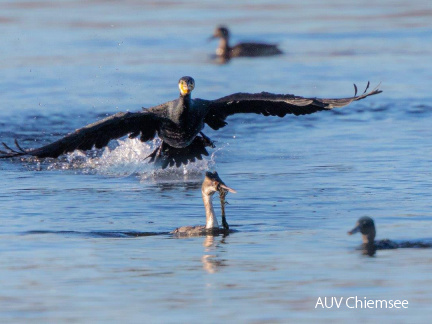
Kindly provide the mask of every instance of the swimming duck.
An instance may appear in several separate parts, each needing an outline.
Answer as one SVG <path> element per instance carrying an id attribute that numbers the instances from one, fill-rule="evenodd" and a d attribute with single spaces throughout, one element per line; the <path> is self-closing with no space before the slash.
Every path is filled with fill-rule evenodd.
<path id="1" fill-rule="evenodd" d="M 253 43 L 240 43 L 232 47 L 229 46 L 229 41 L 230 33 L 228 29 L 224 26 L 220 26 L 215 29 L 214 34 L 209 38 L 211 39 L 220 38 L 219 46 L 216 51 L 216 55 L 223 58 L 227 59 L 235 57 L 246 57 L 269 56 L 277 55 L 283 53 L 275 44 Z"/>
<path id="2" fill-rule="evenodd" d="M 369 217 L 363 216 L 357 221 L 356 225 L 352 230 L 348 232 L 348 236 L 359 232 L 362 234 L 362 238 L 363 244 L 362 243 L 363 254 L 368 254 L 366 255 L 373 256 L 377 250 L 381 250 L 403 248 L 427 248 L 432 247 L 432 243 L 417 241 L 407 241 L 395 242 L 387 239 L 375 241 L 376 231 L 373 219 Z"/>
<path id="3" fill-rule="evenodd" d="M 7 151 L 0 151 L 0 158 L 29 155 L 41 158 L 50 157 L 55 158 L 63 154 L 77 150 L 89 150 L 95 147 L 99 149 L 106 146 L 110 140 L 119 138 L 127 135 L 131 138 L 139 137 L 142 142 L 152 140 L 157 134 L 162 141 L 159 147 L 149 155 L 150 161 L 158 164 L 163 168 L 170 166 L 180 166 L 209 155 L 205 147 L 215 147 L 213 143 L 202 131 L 206 123 L 212 129 L 217 130 L 227 125 L 226 120 L 228 116 L 240 113 L 251 113 L 283 117 L 288 114 L 303 115 L 345 106 L 351 103 L 382 92 L 378 87 L 367 93 L 368 84 L 363 94 L 357 96 L 357 89 L 355 85 L 355 93 L 353 97 L 336 99 L 305 98 L 288 94 L 274 94 L 266 92 L 252 94 L 246 93 L 236 93 L 214 100 L 192 99 L 190 94 L 195 87 L 195 80 L 191 77 L 185 76 L 179 79 L 178 85 L 180 92 L 179 98 L 154 107 L 137 112 L 121 112 L 81 128 L 50 144 L 37 148 L 24 150 L 15 139 L 16 150 L 3 143 Z"/>
<path id="4" fill-rule="evenodd" d="M 222 213 L 222 219 L 223 227 L 220 229 L 214 210 L 212 200 L 213 195 L 217 192 L 219 192 L 221 196 L 221 203 L 223 207 L 225 203 L 224 200 L 225 196 L 228 192 L 235 193 L 237 192 L 235 190 L 225 185 L 219 176 L 217 172 L 206 172 L 201 190 L 206 216 L 206 226 L 184 226 L 176 229 L 171 233 L 177 236 L 191 236 L 210 235 L 227 234 L 230 232 L 228 224 L 226 221 L 224 209 Z"/>

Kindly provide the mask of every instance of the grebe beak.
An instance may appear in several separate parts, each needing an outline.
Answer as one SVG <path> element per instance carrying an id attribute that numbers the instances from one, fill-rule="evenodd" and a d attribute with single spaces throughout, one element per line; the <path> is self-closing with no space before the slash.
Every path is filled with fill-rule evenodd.
<path id="1" fill-rule="evenodd" d="M 219 183 L 218 188 L 219 190 L 220 188 L 232 193 L 237 193 L 236 190 L 233 189 L 229 187 L 222 183 Z"/>

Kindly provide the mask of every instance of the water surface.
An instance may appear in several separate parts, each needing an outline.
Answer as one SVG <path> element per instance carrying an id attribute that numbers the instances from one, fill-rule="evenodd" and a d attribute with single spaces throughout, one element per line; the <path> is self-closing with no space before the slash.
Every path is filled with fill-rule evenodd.
<path id="1" fill-rule="evenodd" d="M 352 96 L 354 82 L 362 89 L 369 79 L 373 86 L 382 81 L 383 93 L 338 110 L 299 117 L 236 116 L 229 119 L 229 125 L 220 131 L 205 130 L 218 146 L 208 159 L 179 170 L 159 171 L 143 160 L 156 144 L 127 140 L 110 143 L 110 148 L 91 157 L 76 152 L 58 160 L 36 161 L 32 159 L 0 161 L 0 204 L 1 208 L 0 251 L 3 260 L 0 270 L 0 320 L 10 323 L 127 322 L 238 322 L 337 321 L 423 322 L 430 318 L 432 249 L 410 249 L 378 252 L 374 258 L 363 257 L 356 249 L 361 239 L 345 235 L 361 215 L 374 217 L 380 238 L 409 239 L 429 239 L 432 222 L 431 178 L 431 61 L 432 9 L 428 1 L 390 1 L 350 3 L 339 1 L 288 3 L 283 1 L 223 2 L 132 1 L 70 1 L 4 1 L 0 3 L 0 27 L 3 43 L 0 59 L 1 78 L 0 140 L 11 144 L 16 137 L 25 148 L 46 144 L 83 125 L 119 111 L 134 111 L 170 100 L 178 96 L 177 81 L 183 75 L 192 75 L 196 81 L 195 97 L 214 99 L 236 92 L 271 92 L 323 97 Z M 239 231 L 229 236 L 174 239 L 169 234 L 132 236 L 123 233 L 166 233 L 179 226 L 205 223 L 199 188 L 206 169 L 217 170 L 226 183 L 239 192 L 228 196 L 227 217 L 231 226 Z M 231 26 L 234 41 L 252 40 L 277 42 L 287 55 L 262 59 L 237 59 L 225 65 L 214 64 L 209 58 L 217 44 L 205 41 L 220 22 Z M 409 309 L 314 309 L 318 298 L 327 296 L 409 300 Z"/>

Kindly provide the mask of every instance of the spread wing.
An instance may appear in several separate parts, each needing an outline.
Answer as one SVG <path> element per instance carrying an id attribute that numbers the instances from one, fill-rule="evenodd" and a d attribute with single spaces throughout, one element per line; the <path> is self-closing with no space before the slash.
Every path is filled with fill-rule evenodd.
<path id="1" fill-rule="evenodd" d="M 79 129 L 57 141 L 39 148 L 26 150 L 22 149 L 15 139 L 17 149 L 13 149 L 3 143 L 7 151 L 0 151 L 0 158 L 28 155 L 39 157 L 57 157 L 63 154 L 77 150 L 89 150 L 94 146 L 97 148 L 101 148 L 107 145 L 110 140 L 119 138 L 128 134 L 132 138 L 139 136 L 141 141 L 146 141 L 153 139 L 159 126 L 159 119 L 157 115 L 147 111 L 133 113 L 129 112 L 121 112 Z"/>
<path id="2" fill-rule="evenodd" d="M 226 125 L 225 119 L 231 115 L 241 113 L 252 113 L 261 114 L 265 116 L 276 116 L 283 117 L 288 114 L 300 115 L 311 114 L 316 112 L 345 106 L 351 103 L 382 92 L 379 88 L 379 85 L 368 93 L 369 81 L 363 94 L 357 96 L 357 88 L 354 84 L 355 92 L 354 97 L 334 99 L 306 98 L 288 94 L 274 94 L 266 92 L 253 94 L 243 93 L 237 93 L 218 99 L 209 102 L 209 111 L 204 121 L 212 128 L 216 130 Z"/>

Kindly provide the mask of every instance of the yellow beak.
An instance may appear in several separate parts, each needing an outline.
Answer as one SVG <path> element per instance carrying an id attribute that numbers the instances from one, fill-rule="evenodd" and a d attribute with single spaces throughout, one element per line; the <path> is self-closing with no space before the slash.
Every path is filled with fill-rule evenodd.
<path id="1" fill-rule="evenodd" d="M 181 94 L 184 95 L 186 95 L 190 93 L 191 89 L 190 90 L 187 84 L 188 83 L 181 83 L 179 86 Z"/>

